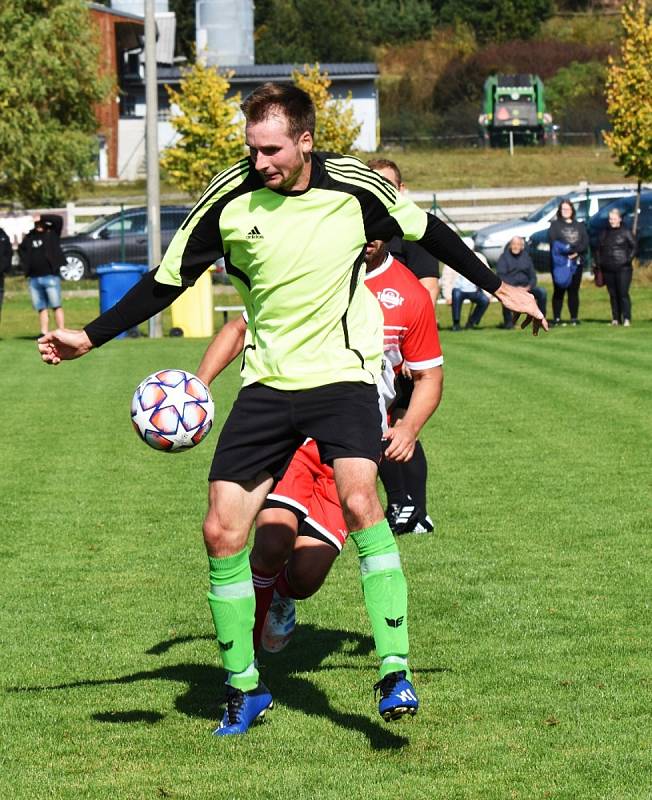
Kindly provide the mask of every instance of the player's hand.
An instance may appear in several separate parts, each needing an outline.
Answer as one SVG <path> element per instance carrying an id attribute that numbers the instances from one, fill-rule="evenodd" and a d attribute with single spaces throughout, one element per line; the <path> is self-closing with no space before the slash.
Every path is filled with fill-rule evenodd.
<path id="1" fill-rule="evenodd" d="M 71 360 L 85 355 L 93 346 L 85 331 L 81 330 L 58 329 L 48 333 L 38 339 L 37 344 L 42 360 L 48 364 L 56 365 L 65 360 Z"/>
<path id="2" fill-rule="evenodd" d="M 413 456 L 417 440 L 417 436 L 411 426 L 402 424 L 402 420 L 398 420 L 394 427 L 389 428 L 385 433 L 383 439 L 389 443 L 384 450 L 384 457 L 389 460 L 399 462 L 408 462 Z"/>
<path id="3" fill-rule="evenodd" d="M 519 287 L 511 286 L 503 282 L 495 294 L 498 299 L 505 307 L 513 312 L 513 320 L 515 324 L 522 314 L 526 316 L 520 327 L 525 328 L 532 323 L 532 332 L 536 336 L 542 327 L 546 332 L 549 329 L 547 321 L 537 305 L 534 296 L 527 291 L 524 287 Z"/>
<path id="4" fill-rule="evenodd" d="M 401 366 L 401 373 L 405 378 L 410 379 L 412 378 L 412 374 L 410 369 L 406 365 L 404 361 Z"/>

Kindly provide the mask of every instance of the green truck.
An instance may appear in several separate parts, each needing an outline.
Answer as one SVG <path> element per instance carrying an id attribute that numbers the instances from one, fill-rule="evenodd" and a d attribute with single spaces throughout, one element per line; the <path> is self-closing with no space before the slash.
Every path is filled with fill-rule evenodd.
<path id="1" fill-rule="evenodd" d="M 481 137 L 485 146 L 499 147 L 514 144 L 534 144 L 555 143 L 555 134 L 551 116 L 545 110 L 544 90 L 543 83 L 537 75 L 529 74 L 496 74 L 488 77 L 484 84 L 483 110 L 479 118 Z"/>

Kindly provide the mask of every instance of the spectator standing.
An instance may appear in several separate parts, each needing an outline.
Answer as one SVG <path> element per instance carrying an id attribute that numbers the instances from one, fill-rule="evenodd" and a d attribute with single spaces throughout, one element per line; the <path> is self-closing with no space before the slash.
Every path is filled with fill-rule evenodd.
<path id="1" fill-rule="evenodd" d="M 564 296 L 567 293 L 571 325 L 579 325 L 579 292 L 582 276 L 583 260 L 588 249 L 589 241 L 587 232 L 584 223 L 577 221 L 575 208 L 570 200 L 565 199 L 560 202 L 557 212 L 557 217 L 551 222 L 549 230 L 549 240 L 551 252 L 553 279 L 554 288 L 552 301 L 553 309 L 553 325 L 560 325 Z M 555 258 L 568 258 L 574 266 L 571 270 L 571 275 L 568 283 L 555 277 Z"/>
<path id="2" fill-rule="evenodd" d="M 515 235 L 506 246 L 497 263 L 497 275 L 506 283 L 513 286 L 526 288 L 534 297 L 541 312 L 545 317 L 547 304 L 547 293 L 544 287 L 537 286 L 537 278 L 535 269 L 531 258 L 525 249 L 525 243 L 523 238 Z M 514 327 L 511 313 L 503 308 L 503 328 L 510 329 Z"/>
<path id="3" fill-rule="evenodd" d="M 3 228 L 0 228 L 0 318 L 2 309 L 4 294 L 4 287 L 5 275 L 10 271 L 13 251 L 10 238 Z"/>
<path id="4" fill-rule="evenodd" d="M 53 309 L 56 328 L 64 328 L 64 315 L 61 299 L 61 281 L 59 270 L 66 260 L 60 245 L 60 236 L 64 222 L 60 216 L 43 214 L 35 221 L 34 227 L 23 239 L 19 247 L 19 251 L 25 274 L 28 279 L 32 303 L 39 317 L 41 335 L 45 335 L 49 329 L 49 309 Z"/>
<path id="5" fill-rule="evenodd" d="M 621 213 L 616 209 L 609 211 L 608 220 L 609 226 L 601 235 L 596 255 L 597 263 L 603 272 L 610 299 L 612 318 L 611 324 L 615 326 L 622 325 L 627 326 L 631 325 L 631 302 L 629 292 L 633 273 L 632 260 L 636 253 L 637 247 L 633 234 L 622 222 Z"/>

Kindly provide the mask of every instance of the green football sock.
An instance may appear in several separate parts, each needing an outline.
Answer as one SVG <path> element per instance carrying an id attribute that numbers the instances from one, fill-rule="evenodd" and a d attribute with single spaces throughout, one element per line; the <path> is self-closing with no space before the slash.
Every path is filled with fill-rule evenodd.
<path id="1" fill-rule="evenodd" d="M 398 549 L 387 521 L 383 520 L 374 526 L 350 534 L 358 549 L 364 600 L 371 623 L 377 652 L 381 660 L 380 674 L 381 678 L 390 672 L 404 669 L 409 680 L 411 676 L 406 662 L 409 649 L 407 617 L 407 585 L 401 567 Z"/>
<path id="2" fill-rule="evenodd" d="M 227 683 L 236 688 L 245 691 L 253 690 L 258 684 L 258 672 L 254 664 L 253 633 L 255 606 L 255 597 L 247 547 L 237 554 L 223 558 L 209 557 L 210 590 L 208 594 L 208 599 L 224 667 L 230 673 Z"/>

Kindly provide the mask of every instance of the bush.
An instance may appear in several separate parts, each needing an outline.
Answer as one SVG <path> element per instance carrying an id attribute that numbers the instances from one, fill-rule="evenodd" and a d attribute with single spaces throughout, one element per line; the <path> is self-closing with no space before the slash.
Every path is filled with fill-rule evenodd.
<path id="1" fill-rule="evenodd" d="M 606 44 L 596 45 L 545 40 L 523 41 L 519 40 L 484 47 L 463 61 L 451 60 L 439 79 L 433 91 L 432 102 L 434 110 L 446 110 L 457 104 L 467 101 L 475 101 L 479 103 L 482 97 L 483 85 L 487 77 L 493 74 L 531 73 L 536 74 L 545 82 L 560 70 L 574 62 L 605 62 L 611 48 Z"/>
<path id="2" fill-rule="evenodd" d="M 604 88 L 606 76 L 606 65 L 596 61 L 585 63 L 575 62 L 561 69 L 547 81 L 545 86 L 547 105 L 555 120 L 565 131 L 587 131 L 606 127 L 607 121 Z"/>

